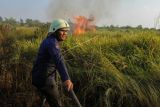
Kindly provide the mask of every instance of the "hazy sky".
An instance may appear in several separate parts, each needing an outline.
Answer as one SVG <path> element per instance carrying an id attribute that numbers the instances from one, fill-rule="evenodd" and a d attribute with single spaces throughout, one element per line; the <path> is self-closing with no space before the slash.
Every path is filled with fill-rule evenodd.
<path id="1" fill-rule="evenodd" d="M 110 25 L 110 24 L 122 26 L 128 25 L 133 26 L 142 25 L 146 27 L 154 27 L 154 22 L 156 18 L 160 13 L 160 0 L 0 0 L 0 16 L 4 18 L 5 17 L 12 17 L 17 19 L 18 21 L 20 18 L 24 19 L 29 18 L 33 19 L 37 19 L 44 22 L 49 21 L 49 23 L 53 19 L 58 17 L 59 18 L 63 18 L 67 19 L 71 18 L 76 15 L 83 15 L 87 17 L 91 15 L 95 16 L 96 21 L 97 25 Z"/>

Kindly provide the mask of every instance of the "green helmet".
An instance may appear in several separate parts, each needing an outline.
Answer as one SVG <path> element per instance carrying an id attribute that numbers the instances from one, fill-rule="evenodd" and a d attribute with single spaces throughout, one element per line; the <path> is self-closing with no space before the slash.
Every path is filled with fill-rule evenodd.
<path id="1" fill-rule="evenodd" d="M 49 30 L 49 32 L 54 32 L 59 29 L 64 28 L 67 30 L 69 30 L 69 26 L 70 27 L 67 21 L 66 21 L 62 19 L 56 19 L 58 20 L 54 20 L 51 24 Z"/>

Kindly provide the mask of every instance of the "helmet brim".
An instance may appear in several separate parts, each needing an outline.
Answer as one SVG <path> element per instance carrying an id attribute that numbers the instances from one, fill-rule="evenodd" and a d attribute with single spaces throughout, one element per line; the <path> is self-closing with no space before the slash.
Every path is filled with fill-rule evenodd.
<path id="1" fill-rule="evenodd" d="M 57 30 L 68 31 L 70 30 L 70 29 L 66 27 L 67 28 L 61 28 Z"/>

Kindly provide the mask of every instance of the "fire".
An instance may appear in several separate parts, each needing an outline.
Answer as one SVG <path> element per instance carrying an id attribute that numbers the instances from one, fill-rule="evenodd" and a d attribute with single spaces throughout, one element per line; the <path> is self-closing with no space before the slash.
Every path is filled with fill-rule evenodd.
<path id="1" fill-rule="evenodd" d="M 75 24 L 74 22 L 73 34 L 77 35 L 85 33 L 87 31 L 95 31 L 95 24 L 93 23 L 94 19 L 94 17 L 92 16 L 89 18 L 84 17 L 86 16 L 76 16 L 75 18 L 74 16 Z"/>

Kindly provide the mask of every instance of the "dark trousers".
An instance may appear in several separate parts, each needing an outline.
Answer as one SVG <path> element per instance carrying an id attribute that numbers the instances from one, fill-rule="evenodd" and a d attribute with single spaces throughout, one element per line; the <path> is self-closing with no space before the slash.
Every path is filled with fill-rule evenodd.
<path id="1" fill-rule="evenodd" d="M 40 92 L 46 97 L 46 101 L 47 101 L 50 107 L 62 107 L 62 104 L 58 89 L 57 85 L 56 84 L 55 79 L 53 79 L 49 77 L 46 82 L 46 85 L 44 87 L 40 88 Z"/>

